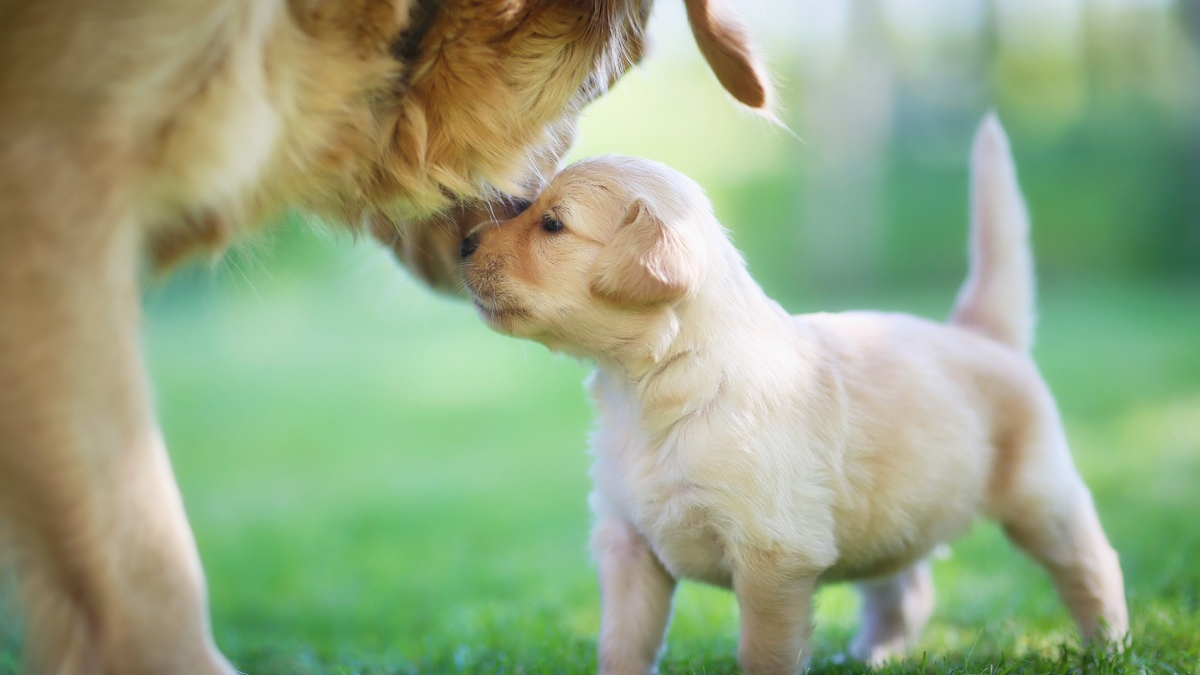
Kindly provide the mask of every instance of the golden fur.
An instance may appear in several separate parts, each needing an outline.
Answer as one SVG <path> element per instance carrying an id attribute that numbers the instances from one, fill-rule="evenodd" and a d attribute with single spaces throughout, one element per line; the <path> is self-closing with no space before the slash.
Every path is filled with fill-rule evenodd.
<path id="1" fill-rule="evenodd" d="M 522 215 L 477 229 L 463 245 L 467 286 L 481 315 L 492 327 L 597 362 L 590 386 L 599 416 L 594 449 L 592 505 L 598 520 L 592 539 L 601 583 L 600 673 L 642 675 L 653 671 L 668 621 L 675 581 L 684 577 L 733 589 L 740 607 L 739 661 L 747 674 L 791 675 L 807 662 L 811 596 L 822 583 L 857 580 L 864 599 L 862 628 L 849 649 L 852 656 L 875 664 L 900 652 L 915 639 L 933 609 L 927 555 L 983 515 L 1001 522 L 1011 539 L 1047 569 L 1085 638 L 1120 643 L 1129 629 L 1121 569 L 1096 516 L 1089 492 L 1073 466 L 1055 403 L 1028 354 L 1035 310 L 1026 218 L 1005 136 L 996 119 L 988 118 L 978 134 L 973 159 L 972 270 L 948 325 L 880 311 L 789 316 L 752 281 L 697 184 L 659 164 L 628 158 L 593 158 L 565 168 Z"/>
<path id="2" fill-rule="evenodd" d="M 463 230 L 520 194 L 535 192 L 568 150 L 579 111 L 641 58 L 649 0 L 0 0 L 0 383 L 0 525 L 17 565 L 25 623 L 25 668 L 36 675 L 230 674 L 230 666 L 211 643 L 203 575 L 151 406 L 138 341 L 139 269 L 164 269 L 195 251 L 218 251 L 235 237 L 292 205 L 376 235 L 431 282 L 447 285 Z M 748 105 L 766 106 L 766 84 L 736 21 L 713 0 L 688 0 L 703 19 L 694 29 L 722 82 Z"/>

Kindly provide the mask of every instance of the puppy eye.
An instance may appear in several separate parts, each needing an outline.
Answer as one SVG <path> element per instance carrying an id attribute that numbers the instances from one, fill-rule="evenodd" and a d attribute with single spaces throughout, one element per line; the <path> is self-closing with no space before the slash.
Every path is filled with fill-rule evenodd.
<path id="1" fill-rule="evenodd" d="M 561 231 L 565 226 L 556 218 L 548 214 L 542 218 L 542 228 L 547 232 L 551 233 Z"/>

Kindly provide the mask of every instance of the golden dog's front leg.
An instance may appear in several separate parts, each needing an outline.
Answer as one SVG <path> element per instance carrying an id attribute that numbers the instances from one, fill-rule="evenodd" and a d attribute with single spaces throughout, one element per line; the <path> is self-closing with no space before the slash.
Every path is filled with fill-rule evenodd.
<path id="1" fill-rule="evenodd" d="M 663 566 L 642 536 L 629 524 L 613 518 L 605 518 L 598 523 L 593 532 L 592 543 L 600 577 L 602 617 L 598 653 L 600 675 L 645 675 L 654 671 L 662 646 L 671 611 L 671 604 L 676 582 Z"/>
<path id="2" fill-rule="evenodd" d="M 808 645 L 811 629 L 811 602 L 817 579 L 817 573 L 797 572 L 768 563 L 760 563 L 735 570 L 733 583 L 740 611 L 739 661 L 746 675 L 793 675 L 803 670 L 809 658 Z"/>
<path id="3" fill-rule="evenodd" d="M 102 207 L 63 215 L 68 199 L 38 201 L 34 191 L 0 206 L 0 429 L 0 518 L 11 538 L 25 620 L 24 656 L 27 673 L 63 675 L 229 675 L 233 672 L 212 644 L 201 566 L 150 404 L 138 340 L 139 294 L 137 284 L 139 233 L 132 223 L 116 217 L 105 220 Z"/>

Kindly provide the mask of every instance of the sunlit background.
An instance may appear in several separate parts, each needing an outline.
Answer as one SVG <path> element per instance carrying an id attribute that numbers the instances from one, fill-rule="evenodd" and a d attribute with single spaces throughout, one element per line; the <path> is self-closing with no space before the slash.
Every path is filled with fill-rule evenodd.
<path id="1" fill-rule="evenodd" d="M 986 110 L 996 109 L 1009 132 L 1033 218 L 1042 316 L 1036 355 L 1061 402 L 1075 454 L 1125 566 L 1135 630 L 1162 635 L 1183 620 L 1183 630 L 1167 640 L 1165 663 L 1197 664 L 1200 537 L 1200 197 L 1200 3 L 1163 0 L 762 0 L 739 4 L 776 78 L 781 128 L 734 106 L 702 64 L 676 0 L 658 0 L 648 61 L 587 111 L 575 157 L 601 153 L 635 154 L 665 161 L 701 182 L 764 288 L 795 312 L 869 305 L 943 317 L 965 270 L 968 147 L 975 126 Z M 598 617 L 595 583 L 586 548 L 589 410 L 581 383 L 589 367 L 488 331 L 465 304 L 426 291 L 371 242 L 292 219 L 210 265 L 197 264 L 147 290 L 145 337 L 164 429 L 207 570 L 218 642 L 248 672 L 589 672 Z M 1008 548 L 994 526 L 981 526 L 934 567 L 941 602 L 921 649 L 965 659 L 1054 650 L 1074 629 L 1039 570 Z M 665 671 L 733 669 L 737 615 L 730 595 L 687 585 L 678 602 Z M 837 653 L 854 630 L 855 595 L 834 587 L 822 593 L 816 633 L 818 660 Z"/>

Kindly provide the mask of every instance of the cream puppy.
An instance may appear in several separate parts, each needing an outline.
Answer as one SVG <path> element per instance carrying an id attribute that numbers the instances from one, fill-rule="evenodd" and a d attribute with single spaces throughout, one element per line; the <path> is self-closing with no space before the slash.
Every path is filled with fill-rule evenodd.
<path id="1" fill-rule="evenodd" d="M 600 673 L 651 673 L 659 654 L 677 580 L 688 578 L 733 589 L 740 609 L 739 659 L 746 673 L 794 674 L 808 659 L 811 596 L 821 583 L 857 580 L 864 598 L 862 628 L 850 647 L 851 655 L 876 664 L 911 644 L 931 613 L 933 598 L 926 558 L 934 547 L 959 535 L 980 515 L 998 520 L 1011 540 L 1046 568 L 1085 638 L 1119 642 L 1129 628 L 1120 565 L 1102 530 L 1088 490 L 1074 467 L 1055 404 L 1029 355 L 1035 308 L 1027 218 L 1003 130 L 990 116 L 977 134 L 974 148 L 971 269 L 948 325 L 902 314 L 859 312 L 790 316 L 754 283 L 698 185 L 665 166 L 639 159 L 607 157 L 585 160 L 564 170 L 520 216 L 478 229 L 462 243 L 466 282 L 481 316 L 496 330 L 596 361 L 590 386 L 600 418 L 594 441 L 594 547 L 601 583 Z"/>

